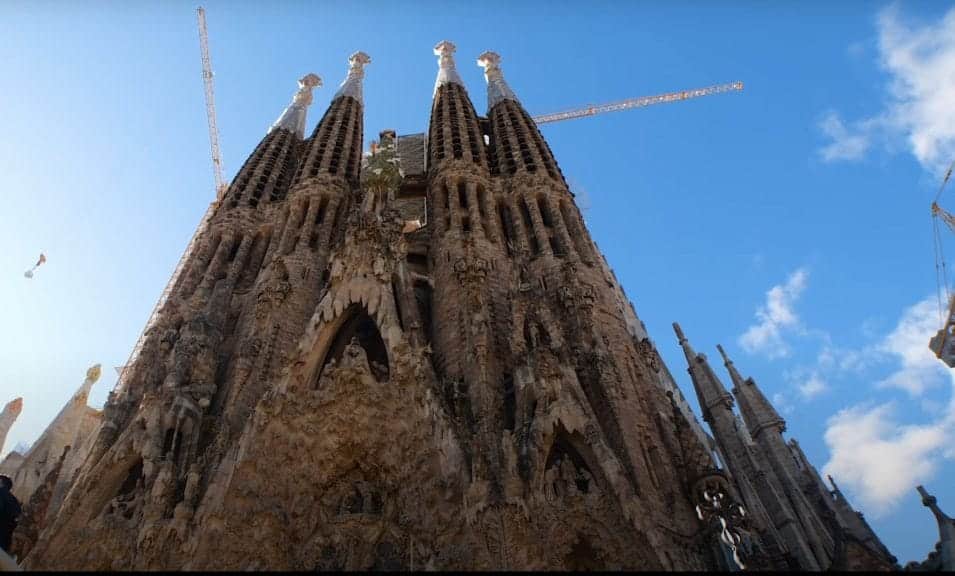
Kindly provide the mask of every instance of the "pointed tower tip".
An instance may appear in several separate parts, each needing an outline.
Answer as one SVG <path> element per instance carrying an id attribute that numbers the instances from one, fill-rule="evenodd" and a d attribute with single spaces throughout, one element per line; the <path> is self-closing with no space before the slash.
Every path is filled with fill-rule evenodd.
<path id="1" fill-rule="evenodd" d="M 463 87 L 464 83 L 456 71 L 456 66 L 454 61 L 453 54 L 456 50 L 456 46 L 450 40 L 444 40 L 435 45 L 433 52 L 438 58 L 439 72 L 435 83 L 434 96 L 442 85 L 450 83 L 454 83 Z"/>
<path id="2" fill-rule="evenodd" d="M 304 76 L 298 80 L 299 85 L 300 89 L 305 88 L 314 88 L 322 86 L 322 82 L 321 78 L 317 75 L 313 73 L 309 73 Z"/>
<path id="3" fill-rule="evenodd" d="M 501 57 L 498 53 L 491 51 L 485 51 L 477 58 L 477 64 L 485 69 L 485 76 L 488 86 L 488 111 L 498 103 L 504 100 L 512 100 L 517 101 L 516 96 L 503 78 L 503 74 L 500 68 Z"/>
<path id="4" fill-rule="evenodd" d="M 679 341 L 681 344 L 687 340 L 680 326 L 677 322 L 673 322 L 672 325 L 675 332 L 677 336 Z"/>
<path id="5" fill-rule="evenodd" d="M 100 377 L 102 372 L 101 368 L 101 364 L 97 363 L 89 368 L 86 373 L 86 379 L 92 383 L 95 383 Z"/>
<path id="6" fill-rule="evenodd" d="M 348 58 L 349 69 L 346 78 L 341 84 L 339 89 L 334 96 L 333 100 L 343 96 L 349 96 L 363 103 L 363 91 L 362 87 L 364 75 L 364 67 L 371 62 L 370 56 L 362 51 L 356 51 Z"/>
<path id="7" fill-rule="evenodd" d="M 433 50 L 435 55 L 442 56 L 450 57 L 456 50 L 456 45 L 452 42 L 448 40 L 442 40 L 436 44 Z"/>
<path id="8" fill-rule="evenodd" d="M 486 51 L 478 56 L 477 61 L 478 65 L 486 69 L 486 71 L 490 69 L 499 69 L 500 66 L 501 56 L 497 53 L 493 51 Z"/>
<path id="9" fill-rule="evenodd" d="M 723 348 L 720 344 L 717 344 L 717 348 L 723 359 L 725 364 L 727 365 L 732 364 L 732 359 L 731 361 Z"/>
<path id="10" fill-rule="evenodd" d="M 3 411 L 19 415 L 22 410 L 23 402 L 22 397 L 18 397 L 7 403 Z"/>
<path id="11" fill-rule="evenodd" d="M 269 133 L 277 129 L 286 129 L 296 134 L 303 139 L 306 119 L 307 109 L 312 103 L 312 90 L 323 85 L 320 77 L 313 73 L 308 73 L 298 80 L 299 89 L 293 97 L 292 101 L 279 118 L 269 129 Z"/>

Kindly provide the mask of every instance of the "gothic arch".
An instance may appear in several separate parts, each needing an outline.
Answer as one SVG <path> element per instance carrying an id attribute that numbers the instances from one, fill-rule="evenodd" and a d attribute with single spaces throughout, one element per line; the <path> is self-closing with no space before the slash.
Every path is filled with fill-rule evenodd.
<path id="1" fill-rule="evenodd" d="M 607 492 L 609 486 L 598 459 L 588 444 L 587 440 L 579 431 L 569 432 L 562 422 L 556 422 L 554 433 L 550 441 L 550 446 L 546 454 L 542 471 L 542 475 L 549 469 L 560 466 L 563 460 L 569 460 L 578 475 L 576 486 L 579 491 L 585 493 L 596 491 Z M 546 477 L 542 477 L 542 481 L 546 483 Z M 590 479 L 585 479 L 588 474 Z"/>
<path id="2" fill-rule="evenodd" d="M 319 338 L 320 352 L 320 359 L 317 364 L 318 368 L 311 379 L 311 389 L 317 388 L 319 379 L 330 362 L 340 362 L 348 346 L 354 342 L 362 348 L 367 358 L 370 369 L 376 380 L 380 382 L 388 381 L 390 374 L 390 366 L 387 347 L 377 324 L 364 306 L 358 303 L 351 303 L 336 319 L 332 324 L 326 327 L 326 334 Z"/>

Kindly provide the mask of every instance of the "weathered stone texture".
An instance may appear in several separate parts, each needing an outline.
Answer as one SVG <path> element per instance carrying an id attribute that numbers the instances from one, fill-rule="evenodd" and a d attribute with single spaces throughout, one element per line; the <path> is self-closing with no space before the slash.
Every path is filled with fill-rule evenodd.
<path id="1" fill-rule="evenodd" d="M 592 241 L 549 147 L 519 101 L 506 97 L 480 118 L 453 68 L 453 44 L 441 43 L 441 67 L 427 138 L 386 132 L 363 158 L 361 90 L 341 90 L 307 140 L 277 125 L 253 152 L 218 206 L 122 385 L 112 393 L 81 465 L 67 460 L 69 489 L 26 561 L 30 568 L 142 569 L 729 569 L 743 562 L 753 567 L 781 567 L 783 554 L 762 542 L 768 526 L 745 519 L 738 502 L 761 504 L 751 487 L 740 496 L 735 472 L 716 470 L 712 442 L 694 417 L 615 277 Z"/>

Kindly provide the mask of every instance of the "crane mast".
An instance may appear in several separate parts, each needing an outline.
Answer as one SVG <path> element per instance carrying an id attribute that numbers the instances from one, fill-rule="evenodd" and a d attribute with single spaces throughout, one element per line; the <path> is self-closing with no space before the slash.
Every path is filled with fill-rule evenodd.
<path id="1" fill-rule="evenodd" d="M 535 116 L 533 118 L 537 125 L 596 115 L 603 113 L 624 110 L 658 104 L 685 100 L 715 94 L 734 91 L 742 91 L 743 83 L 738 81 L 696 89 L 635 98 L 600 105 L 596 105 L 560 112 Z"/>
<path id="2" fill-rule="evenodd" d="M 208 127 L 212 154 L 217 199 L 220 199 L 225 192 L 225 186 L 222 174 L 222 163 L 218 140 L 218 133 L 216 119 L 214 96 L 213 74 L 211 66 L 211 59 L 209 54 L 205 10 L 198 6 L 197 10 L 202 67 Z"/>
<path id="3" fill-rule="evenodd" d="M 933 226 L 937 281 L 938 285 L 940 314 L 942 314 L 942 328 L 930 339 L 929 347 L 941 361 L 951 368 L 955 368 L 955 295 L 951 294 L 949 289 L 944 255 L 942 253 L 942 241 L 940 234 L 938 222 L 940 218 L 950 230 L 955 231 L 955 216 L 939 206 L 938 201 L 955 168 L 954 160 L 943 177 L 942 183 L 931 206 L 931 211 L 933 219 Z M 948 309 L 943 312 L 941 302 L 941 293 L 944 288 L 948 302 Z"/>
<path id="4" fill-rule="evenodd" d="M 145 327 L 137 340 L 129 357 L 123 366 L 117 368 L 120 374 L 113 392 L 117 394 L 125 388 L 128 369 L 132 366 L 140 353 L 147 333 L 155 325 L 161 309 L 166 302 L 195 248 L 196 243 L 206 230 L 209 222 L 219 202 L 227 190 L 222 174 L 222 165 L 218 142 L 218 134 L 215 115 L 213 76 L 209 54 L 205 14 L 204 8 L 200 7 L 197 10 L 202 69 L 202 74 L 205 90 L 205 97 L 216 190 L 215 197 L 208 207 L 162 292 L 147 321 Z"/>

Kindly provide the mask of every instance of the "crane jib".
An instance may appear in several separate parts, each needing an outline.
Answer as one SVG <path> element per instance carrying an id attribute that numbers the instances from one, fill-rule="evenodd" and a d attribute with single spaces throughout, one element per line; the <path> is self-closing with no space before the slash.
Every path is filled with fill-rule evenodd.
<path id="1" fill-rule="evenodd" d="M 743 83 L 738 81 L 731 83 L 723 84 L 697 89 L 629 99 L 602 105 L 591 105 L 583 108 L 548 114 L 534 116 L 533 120 L 538 124 L 550 123 L 604 113 L 676 101 L 733 91 L 742 91 Z"/>

